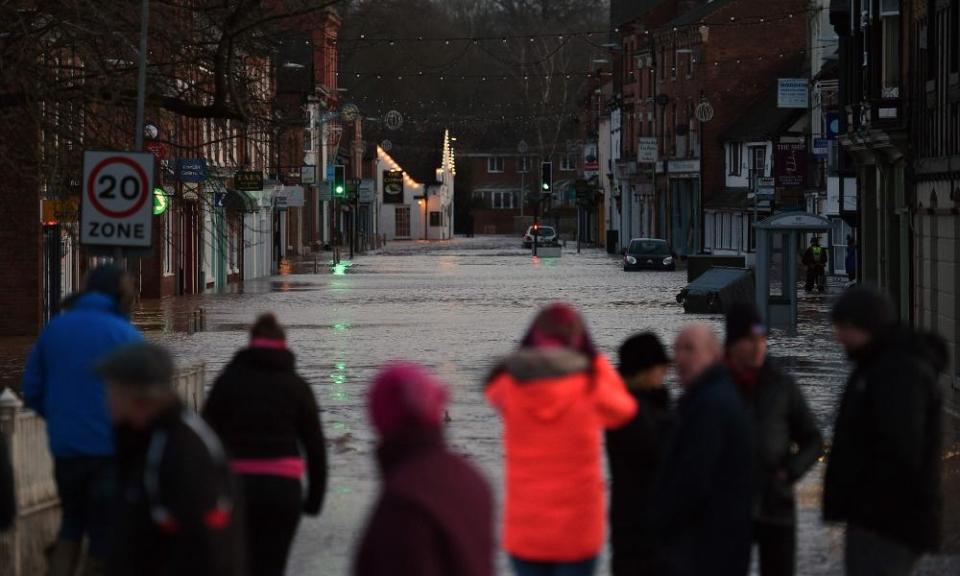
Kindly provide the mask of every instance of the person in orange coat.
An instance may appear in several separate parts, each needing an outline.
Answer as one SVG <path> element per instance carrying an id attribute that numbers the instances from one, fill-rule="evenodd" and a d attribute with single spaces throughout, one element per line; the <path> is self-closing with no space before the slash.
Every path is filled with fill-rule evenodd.
<path id="1" fill-rule="evenodd" d="M 506 467 L 506 497 L 504 517 L 503 545 L 518 576 L 539 575 L 590 576 L 595 570 L 605 537 L 605 486 L 601 461 L 603 431 L 624 425 L 636 414 L 637 404 L 609 360 L 597 351 L 578 312 L 566 304 L 552 304 L 540 312 L 518 350 L 498 364 L 485 387 L 487 398 L 503 417 Z"/>

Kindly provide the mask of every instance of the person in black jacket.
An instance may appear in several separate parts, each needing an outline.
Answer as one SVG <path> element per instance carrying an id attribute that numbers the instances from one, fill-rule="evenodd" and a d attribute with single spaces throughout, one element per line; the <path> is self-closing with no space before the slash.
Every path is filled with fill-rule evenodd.
<path id="1" fill-rule="evenodd" d="M 16 496 L 13 469 L 6 439 L 0 434 L 0 533 L 12 527 L 16 516 Z"/>
<path id="2" fill-rule="evenodd" d="M 137 343 L 119 349 L 99 363 L 97 370 L 107 383 L 110 411 L 115 424 L 118 491 L 120 498 L 116 538 L 107 567 L 110 575 L 121 576 L 243 576 L 245 572 L 242 538 L 242 515 L 237 504 L 235 482 L 219 440 L 200 418 L 182 405 L 172 385 L 173 361 L 166 349 L 153 344 Z"/>
<path id="3" fill-rule="evenodd" d="M 327 484 L 327 458 L 318 405 L 310 386 L 296 373 L 294 354 L 287 349 L 285 334 L 273 315 L 267 314 L 259 317 L 251 330 L 250 346 L 238 352 L 213 385 L 202 414 L 225 444 L 233 471 L 240 476 L 244 496 L 250 569 L 253 576 L 280 576 L 284 573 L 290 548 L 302 514 L 318 515 L 322 507 Z M 306 498 L 302 485 L 304 471 L 307 477 Z"/>
<path id="4" fill-rule="evenodd" d="M 662 344 L 655 334 L 647 332 L 630 337 L 619 349 L 619 370 L 631 394 L 637 400 L 638 412 L 634 419 L 624 427 L 606 432 L 606 448 L 611 478 L 610 523 L 612 556 L 611 571 L 614 576 L 636 576 L 656 574 L 657 561 L 656 528 L 653 515 L 657 480 L 673 419 L 670 404 L 670 395 L 664 385 L 664 380 L 670 361 Z"/>
<path id="5" fill-rule="evenodd" d="M 764 576 L 792 576 L 795 571 L 796 529 L 796 510 L 793 485 L 815 464 L 823 449 L 822 436 L 802 392 L 792 377 L 778 369 L 767 356 L 766 330 L 754 305 L 736 302 L 728 311 L 726 319 L 726 348 L 727 366 L 744 399 L 753 421 L 755 445 L 754 539 L 758 545 L 760 574 Z"/>
<path id="6" fill-rule="evenodd" d="M 674 347 L 674 356 L 679 378 L 684 391 L 677 408 L 677 426 L 659 478 L 657 500 L 658 533 L 661 539 L 662 574 L 677 576 L 745 576 L 749 569 L 752 520 L 752 474 L 753 446 L 751 425 L 747 411 L 722 362 L 722 347 L 712 331 L 704 325 L 693 325 L 680 333 Z"/>
<path id="7" fill-rule="evenodd" d="M 836 418 L 833 442 L 824 481 L 823 509 L 825 521 L 846 522 L 846 564 L 848 576 L 879 574 L 897 576 L 910 574 L 921 553 L 936 551 L 940 545 L 942 499 L 940 487 L 942 396 L 938 381 L 947 364 L 947 347 L 940 337 L 897 326 L 892 306 L 886 297 L 872 288 L 858 287 L 849 289 L 836 303 L 831 313 L 836 335 L 855 365 L 847 383 Z"/>

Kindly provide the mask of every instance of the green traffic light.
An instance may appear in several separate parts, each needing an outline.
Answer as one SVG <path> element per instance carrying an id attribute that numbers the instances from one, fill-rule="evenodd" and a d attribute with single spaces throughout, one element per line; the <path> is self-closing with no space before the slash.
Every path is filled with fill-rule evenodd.
<path id="1" fill-rule="evenodd" d="M 344 191 L 344 188 L 341 186 L 337 186 L 335 190 L 336 194 L 338 195 L 342 195 Z"/>
<path id="2" fill-rule="evenodd" d="M 544 191 L 548 191 L 550 189 L 550 185 L 548 183 L 544 183 L 543 182 L 542 187 Z"/>

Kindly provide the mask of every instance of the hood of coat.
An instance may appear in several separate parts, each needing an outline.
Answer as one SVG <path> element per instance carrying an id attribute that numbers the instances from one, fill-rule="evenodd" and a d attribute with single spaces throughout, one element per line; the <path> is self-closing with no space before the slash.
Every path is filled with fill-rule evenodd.
<path id="1" fill-rule="evenodd" d="M 125 316 L 118 308 L 116 299 L 106 294 L 98 292 L 85 292 L 70 300 L 69 310 L 95 310 L 112 313 L 122 317 Z"/>
<path id="2" fill-rule="evenodd" d="M 289 350 L 281 349 L 251 347 L 240 350 L 235 356 L 232 362 L 235 366 L 250 369 L 261 371 L 287 371 L 295 369 L 295 356 Z"/>
<path id="3" fill-rule="evenodd" d="M 867 346 L 865 350 L 854 358 L 859 366 L 870 366 L 876 359 L 891 355 L 895 356 L 906 355 L 925 363 L 938 374 L 942 374 L 947 368 L 949 364 L 949 353 L 944 339 L 936 333 L 919 331 L 909 327 L 898 326 L 876 337 L 875 341 Z"/>
<path id="4" fill-rule="evenodd" d="M 575 377 L 590 372 L 591 362 L 588 357 L 577 351 L 561 348 L 545 348 L 543 349 L 522 349 L 504 359 L 498 371 L 509 375 L 516 384 L 515 395 L 518 407 L 543 421 L 550 421 L 558 418 L 574 403 L 588 391 L 588 379 Z"/>

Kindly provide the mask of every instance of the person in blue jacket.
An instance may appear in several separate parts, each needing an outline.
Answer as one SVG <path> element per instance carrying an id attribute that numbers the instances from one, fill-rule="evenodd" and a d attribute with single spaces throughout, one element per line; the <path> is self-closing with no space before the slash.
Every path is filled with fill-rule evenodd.
<path id="1" fill-rule="evenodd" d="M 115 265 L 105 265 L 92 270 L 88 275 L 82 294 L 73 301 L 69 310 L 51 320 L 42 332 L 29 355 L 21 388 L 26 404 L 44 418 L 55 467 L 55 477 L 62 508 L 62 519 L 57 541 L 50 552 L 50 576 L 75 574 L 85 535 L 89 541 L 86 574 L 95 574 L 101 571 L 109 553 L 115 482 L 113 435 L 104 382 L 94 369 L 98 360 L 126 344 L 144 339 L 128 318 L 136 297 L 131 277 Z"/>

